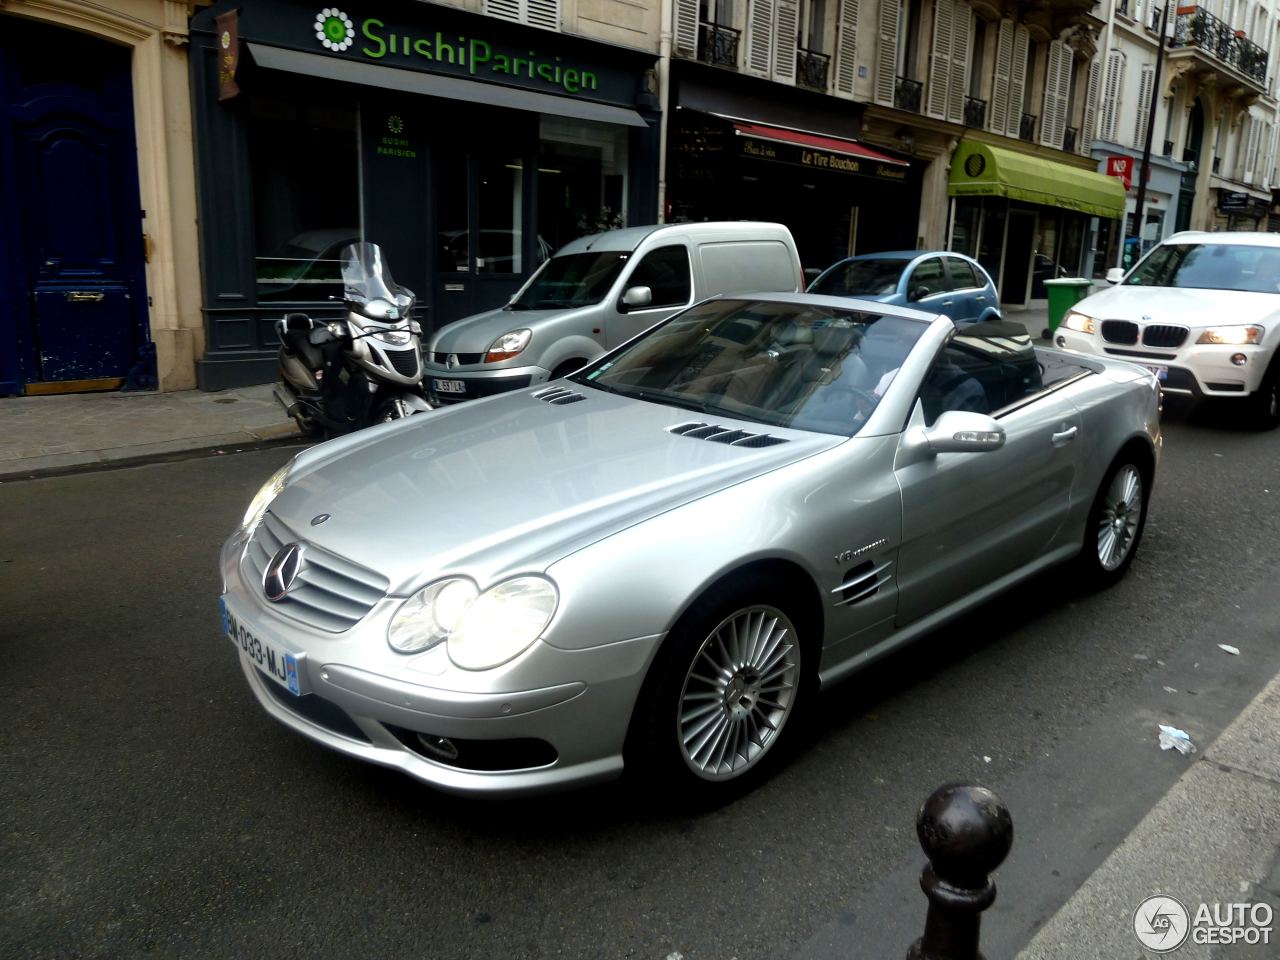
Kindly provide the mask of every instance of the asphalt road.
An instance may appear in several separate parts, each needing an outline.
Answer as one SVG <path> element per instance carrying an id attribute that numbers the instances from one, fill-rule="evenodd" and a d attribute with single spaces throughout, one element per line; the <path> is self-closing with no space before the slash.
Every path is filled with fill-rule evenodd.
<path id="1" fill-rule="evenodd" d="M 294 451 L 279 449 L 0 485 L 0 892 L 0 957 L 510 958 L 537 957 L 747 960 L 901 956 L 922 928 L 924 901 L 914 880 L 922 860 L 914 834 L 914 811 L 934 785 L 973 777 L 1003 793 L 1012 809 L 1017 837 L 983 933 L 988 958 L 1008 957 L 1049 917 L 1185 769 L 1188 759 L 1157 750 L 1155 723 L 1172 721 L 1206 744 L 1279 668 L 1280 435 L 1231 430 L 1216 417 L 1190 419 L 1176 410 L 1166 416 L 1166 449 L 1142 549 L 1126 581 L 1105 594 L 1080 595 L 1060 576 L 1046 576 L 833 690 L 822 702 L 818 739 L 767 785 L 725 809 L 699 815 L 655 813 L 615 786 L 533 800 L 475 801 L 441 796 L 404 777 L 330 753 L 277 726 L 257 707 L 217 626 L 215 553 L 259 483 Z M 1240 646 L 1239 658 L 1216 649 L 1218 641 Z"/>

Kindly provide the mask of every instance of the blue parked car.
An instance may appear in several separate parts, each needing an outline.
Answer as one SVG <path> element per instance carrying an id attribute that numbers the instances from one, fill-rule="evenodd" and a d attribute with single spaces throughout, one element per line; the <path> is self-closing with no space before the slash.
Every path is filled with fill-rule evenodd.
<path id="1" fill-rule="evenodd" d="M 949 316 L 958 324 L 1000 319 L 999 303 L 994 283 L 981 265 L 973 259 L 957 253 L 933 251 L 893 251 L 856 256 L 838 262 L 819 275 L 808 288 L 808 293 L 853 297 L 912 307 Z"/>

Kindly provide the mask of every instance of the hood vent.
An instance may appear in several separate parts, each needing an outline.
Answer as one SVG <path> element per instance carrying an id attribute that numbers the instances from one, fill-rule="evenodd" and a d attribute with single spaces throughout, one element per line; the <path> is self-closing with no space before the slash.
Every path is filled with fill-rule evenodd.
<path id="1" fill-rule="evenodd" d="M 533 398 L 557 405 L 563 405 L 578 402 L 586 399 L 585 395 L 560 387 L 552 387 L 533 394 Z"/>
<path id="2" fill-rule="evenodd" d="M 764 447 L 789 442 L 784 438 L 763 434 L 758 434 L 701 422 L 690 422 L 670 428 L 670 432 L 678 435 L 744 447 Z"/>

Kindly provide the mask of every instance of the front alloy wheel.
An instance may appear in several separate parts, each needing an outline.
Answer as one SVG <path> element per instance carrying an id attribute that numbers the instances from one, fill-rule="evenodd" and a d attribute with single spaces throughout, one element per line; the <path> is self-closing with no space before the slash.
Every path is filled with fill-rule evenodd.
<path id="1" fill-rule="evenodd" d="M 773 745 L 791 713 L 800 680 L 800 653 L 794 625 L 779 609 L 767 606 L 755 606 L 737 611 L 721 622 L 703 641 L 688 668 L 677 705 L 680 754 L 691 772 L 706 780 L 724 780 L 736 778 L 759 763 Z"/>
<path id="2" fill-rule="evenodd" d="M 1098 560 L 1103 570 L 1109 573 L 1118 570 L 1129 556 L 1135 544 L 1144 506 L 1142 477 L 1133 464 L 1126 464 L 1114 474 L 1104 495 L 1096 529 L 1097 551 Z"/>

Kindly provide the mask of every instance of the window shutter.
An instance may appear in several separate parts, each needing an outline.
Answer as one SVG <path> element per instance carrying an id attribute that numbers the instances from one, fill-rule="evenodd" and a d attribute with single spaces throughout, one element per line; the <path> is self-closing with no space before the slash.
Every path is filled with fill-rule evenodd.
<path id="1" fill-rule="evenodd" d="M 954 2 L 952 16 L 952 41 L 950 57 L 950 74 L 948 90 L 946 119 L 955 123 L 964 123 L 965 100 L 968 90 L 969 66 L 973 33 L 973 12 L 966 2 Z"/>
<path id="2" fill-rule="evenodd" d="M 875 82 L 873 94 L 875 102 L 888 106 L 894 106 L 896 102 L 896 88 L 898 41 L 900 26 L 900 5 L 898 0 L 879 0 L 877 44 L 875 52 Z"/>
<path id="3" fill-rule="evenodd" d="M 1067 103 L 1069 95 L 1072 54 L 1070 48 L 1060 41 L 1055 41 L 1050 44 L 1048 51 L 1043 111 L 1042 109 L 1040 144 L 1062 150 L 1066 123 Z"/>
<path id="4" fill-rule="evenodd" d="M 484 0 L 484 13 L 494 17 L 524 23 L 533 26 L 555 31 L 560 31 L 560 0 Z"/>
<path id="5" fill-rule="evenodd" d="M 1098 107 L 1101 91 L 1103 70 L 1101 57 L 1095 56 L 1089 66 L 1085 101 L 1081 129 L 1077 145 L 1078 152 L 1084 155 L 1089 155 L 1096 132 Z"/>
<path id="6" fill-rule="evenodd" d="M 836 25 L 836 92 L 850 96 L 854 95 L 854 82 L 858 74 L 858 0 L 840 0 L 840 9 L 836 14 L 840 21 Z M 884 8 L 891 5 L 893 22 L 893 49 L 897 50 L 897 0 L 881 0 L 881 41 L 883 45 Z M 879 64 L 884 58 L 877 49 L 876 72 L 876 98 L 879 102 Z M 891 89 L 889 102 L 891 106 L 893 93 Z"/>
<path id="7" fill-rule="evenodd" d="M 699 7 L 698 0 L 675 0 L 673 32 L 676 52 L 689 57 L 697 57 Z"/>
<path id="8" fill-rule="evenodd" d="M 1026 68 L 1030 38 L 1029 29 L 1019 24 L 1014 31 L 1012 51 L 1008 124 L 1004 132 L 1009 136 L 1016 138 L 1020 136 L 1021 118 L 1027 81 Z"/>
<path id="9" fill-rule="evenodd" d="M 800 16 L 799 0 L 777 0 L 775 11 L 775 19 L 776 29 L 774 33 L 772 77 L 775 81 L 795 85 L 797 70 L 797 52 Z"/>
<path id="10" fill-rule="evenodd" d="M 748 0 L 748 8 L 746 30 L 746 53 L 744 66 L 746 73 L 769 78 L 772 70 L 773 35 L 776 23 L 776 0 Z"/>
<path id="11" fill-rule="evenodd" d="M 1103 100 L 1100 111 L 1100 125 L 1098 135 L 1100 139 L 1113 142 L 1117 140 L 1118 124 L 1125 67 L 1125 56 L 1121 51 L 1113 49 L 1108 54 L 1108 63 Z"/>
<path id="12" fill-rule="evenodd" d="M 950 61 L 953 33 L 953 0 L 934 0 L 934 14 L 929 63 L 928 89 L 926 95 L 925 114 L 941 119 L 946 118 L 948 102 L 947 96 L 950 73 Z"/>
<path id="13" fill-rule="evenodd" d="M 522 21 L 521 0 L 485 0 L 484 7 L 484 12 L 488 15 L 499 18 L 518 22 Z"/>
<path id="14" fill-rule="evenodd" d="M 1012 72 L 1013 48 L 1016 29 L 1013 20 L 1002 20 L 999 26 L 993 70 L 993 79 L 989 118 L 989 130 L 1003 135 L 1008 128 L 1011 99 L 1010 79 Z"/>
<path id="15" fill-rule="evenodd" d="M 1141 68 L 1136 120 L 1134 148 L 1142 149 L 1145 144 L 1154 77 L 1154 64 L 1143 64 Z"/>
<path id="16" fill-rule="evenodd" d="M 1245 155 L 1244 173 L 1242 178 L 1245 183 L 1252 184 L 1257 166 L 1257 158 L 1259 142 L 1259 137 L 1263 124 L 1255 117 L 1249 115 L 1249 133 Z"/>

